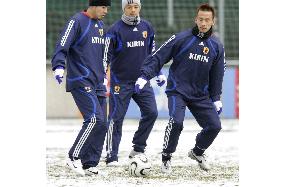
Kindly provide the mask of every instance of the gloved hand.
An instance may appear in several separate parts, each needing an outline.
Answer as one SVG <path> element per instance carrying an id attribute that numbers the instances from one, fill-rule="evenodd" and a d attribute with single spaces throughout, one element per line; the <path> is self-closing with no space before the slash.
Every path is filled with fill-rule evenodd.
<path id="1" fill-rule="evenodd" d="M 219 99 L 219 101 L 215 101 L 214 103 L 216 110 L 219 116 L 221 114 L 222 110 L 222 103 Z"/>
<path id="2" fill-rule="evenodd" d="M 60 85 L 61 83 L 63 78 L 64 72 L 64 67 L 60 66 L 58 66 L 54 71 L 54 76 L 56 80 L 57 80 Z"/>
<path id="3" fill-rule="evenodd" d="M 141 77 L 138 78 L 135 84 L 135 91 L 136 93 L 140 93 L 143 88 L 146 84 L 147 83 L 147 79 L 141 76 Z"/>
<path id="4" fill-rule="evenodd" d="M 164 85 L 167 81 L 167 79 L 165 75 L 164 76 L 160 70 L 159 76 L 158 74 L 157 78 L 158 78 L 156 81 L 158 86 L 160 86 L 160 87 Z"/>

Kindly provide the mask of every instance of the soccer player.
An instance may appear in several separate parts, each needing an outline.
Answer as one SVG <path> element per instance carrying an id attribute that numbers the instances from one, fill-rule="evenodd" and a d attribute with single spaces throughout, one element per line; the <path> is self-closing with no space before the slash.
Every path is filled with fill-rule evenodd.
<path id="1" fill-rule="evenodd" d="M 183 124 L 186 106 L 190 110 L 200 126 L 202 127 L 202 131 L 197 134 L 194 148 L 189 151 L 188 156 L 192 159 L 196 160 L 201 168 L 208 171 L 210 167 L 204 155 L 205 150 L 211 145 L 221 129 L 221 124 L 219 116 L 222 110 L 222 105 L 220 98 L 222 91 L 222 85 L 224 72 L 226 64 L 224 56 L 225 56 L 224 48 L 220 41 L 212 33 L 212 28 L 214 24 L 214 17 L 215 15 L 213 7 L 207 4 L 203 4 L 198 7 L 195 19 L 196 26 L 193 28 L 172 36 L 169 40 L 164 43 L 159 49 L 146 59 L 141 69 L 141 75 L 136 82 L 137 89 L 143 91 L 145 83 L 159 72 L 163 65 L 173 59 L 173 62 L 170 67 L 166 92 L 168 99 L 168 106 L 170 119 L 165 131 L 162 155 L 162 172 L 167 173 L 171 173 L 171 158 L 177 147 L 179 137 L 183 128 Z"/>
<path id="2" fill-rule="evenodd" d="M 138 129 L 135 133 L 133 139 L 133 149 L 130 153 L 129 157 L 132 157 L 137 154 L 144 153 L 146 145 L 146 141 L 151 131 L 158 114 L 153 88 L 148 81 L 141 93 L 135 93 L 135 82 L 139 76 L 142 63 L 149 54 L 155 50 L 154 33 L 153 28 L 149 22 L 140 18 L 139 14 L 141 9 L 141 5 L 140 0 L 122 0 L 122 8 L 123 14 L 121 18 L 110 27 L 106 35 L 104 58 L 104 66 L 110 65 L 110 98 L 109 129 L 107 135 L 107 151 L 106 162 L 107 166 L 115 166 L 119 165 L 118 158 L 119 145 L 122 137 L 122 124 L 130 102 L 131 98 L 136 102 L 140 109 L 141 113 L 141 117 Z M 166 83 L 166 77 L 159 72 L 155 75 L 158 76 L 158 85 L 161 86 Z"/>
<path id="3" fill-rule="evenodd" d="M 105 74 L 103 64 L 104 37 L 103 22 L 102 20 L 107 13 L 108 8 L 111 4 L 111 0 L 89 0 L 89 5 L 88 9 L 76 14 L 69 20 L 61 34 L 56 46 L 55 52 L 51 62 L 55 77 L 59 84 L 61 84 L 65 68 L 67 70 L 66 85 L 66 91 L 71 92 L 76 104 L 83 116 L 84 120 L 83 125 L 73 145 L 69 151 L 67 161 L 67 166 L 79 174 L 84 175 L 91 175 L 98 174 L 97 164 L 100 158 L 107 130 L 106 107 L 106 98 L 105 94 L 106 88 Z M 64 64 L 66 59 L 67 66 Z"/>

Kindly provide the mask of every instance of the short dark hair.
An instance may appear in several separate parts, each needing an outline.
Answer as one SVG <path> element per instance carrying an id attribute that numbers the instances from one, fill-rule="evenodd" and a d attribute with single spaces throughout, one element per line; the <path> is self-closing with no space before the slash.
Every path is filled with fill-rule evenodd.
<path id="1" fill-rule="evenodd" d="M 202 4 L 197 8 L 196 15 L 197 15 L 199 11 L 208 11 L 212 12 L 213 19 L 215 17 L 215 13 L 214 8 L 207 3 L 203 4 Z"/>
<path id="2" fill-rule="evenodd" d="M 111 0 L 89 0 L 89 6 L 111 6 Z"/>

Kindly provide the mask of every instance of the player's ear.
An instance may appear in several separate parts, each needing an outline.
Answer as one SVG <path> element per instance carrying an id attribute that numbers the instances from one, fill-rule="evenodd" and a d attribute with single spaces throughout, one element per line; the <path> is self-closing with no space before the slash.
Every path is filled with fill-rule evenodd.
<path id="1" fill-rule="evenodd" d="M 212 24 L 214 27 L 215 23 L 215 19 L 213 19 L 213 24 Z"/>

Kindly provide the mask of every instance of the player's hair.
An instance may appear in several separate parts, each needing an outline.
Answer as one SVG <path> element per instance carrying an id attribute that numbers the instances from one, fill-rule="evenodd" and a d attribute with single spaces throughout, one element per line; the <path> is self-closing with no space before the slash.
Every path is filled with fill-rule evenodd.
<path id="1" fill-rule="evenodd" d="M 197 8 L 196 15 L 197 15 L 199 11 L 208 11 L 212 12 L 213 19 L 215 17 L 215 13 L 214 8 L 207 3 L 203 4 L 202 4 Z"/>
<path id="2" fill-rule="evenodd" d="M 89 0 L 89 6 L 111 6 L 111 0 Z"/>

